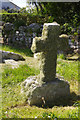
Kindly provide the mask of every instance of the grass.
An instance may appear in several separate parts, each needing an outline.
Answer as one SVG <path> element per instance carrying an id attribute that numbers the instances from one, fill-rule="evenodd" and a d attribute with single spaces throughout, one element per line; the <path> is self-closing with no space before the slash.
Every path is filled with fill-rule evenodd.
<path id="1" fill-rule="evenodd" d="M 32 53 L 30 49 L 23 47 L 23 48 L 11 46 L 5 45 L 0 45 L 0 50 L 8 51 L 17 53 L 23 55 L 24 57 L 28 56 L 31 57 L 32 55 Z"/>
<path id="2" fill-rule="evenodd" d="M 2 93 L 3 99 L 3 116 L 5 116 L 5 114 L 4 112 L 7 111 L 7 109 L 13 108 L 13 107 L 17 105 L 21 105 L 25 103 L 25 97 L 21 95 L 21 91 L 19 90 L 21 90 L 20 83 L 25 80 L 28 76 L 34 76 L 40 73 L 38 72 L 40 71 L 38 71 L 33 68 L 28 67 L 30 66 L 25 65 L 21 65 L 17 68 L 12 69 L 10 68 L 5 68 L 3 73 L 2 74 L 2 81 L 3 95 Z"/>
<path id="3" fill-rule="evenodd" d="M 78 71 L 78 67 L 79 61 L 72 61 L 59 59 L 57 61 L 57 71 L 56 72 L 61 76 L 63 76 L 64 80 L 67 80 L 70 84 L 71 91 L 74 91 L 77 95 L 78 93 L 78 84 L 79 80 Z"/>
<path id="4" fill-rule="evenodd" d="M 14 69 L 5 68 L 2 77 L 3 75 L 3 80 L 2 84 L 3 90 L 3 112 L 2 117 L 5 118 L 36 118 L 34 117 L 41 118 L 49 118 L 47 117 L 54 118 L 77 118 L 78 116 L 78 110 L 77 106 L 73 107 L 75 106 L 68 107 L 70 106 L 62 107 L 64 106 L 54 106 L 53 108 L 49 108 L 45 109 L 46 108 L 41 108 L 34 106 L 30 107 L 32 106 L 27 105 L 25 96 L 23 96 L 20 92 L 21 88 L 20 83 L 29 76 L 36 75 L 34 74 L 39 74 L 39 71 L 37 71 L 34 69 L 30 68 L 26 65 L 24 65 Z"/>
<path id="5" fill-rule="evenodd" d="M 58 54 L 57 57 L 59 59 L 65 59 L 65 58 L 64 54 Z"/>
<path id="6" fill-rule="evenodd" d="M 34 69 L 36 68 L 30 68 L 26 63 L 25 65 L 21 65 L 17 68 L 12 69 L 8 67 L 4 68 L 3 72 L 2 73 L 2 100 L 3 98 L 2 105 L 2 118 L 52 118 L 50 119 L 59 118 L 67 118 L 71 120 L 71 118 L 78 118 L 78 106 L 80 102 L 78 101 L 74 101 L 74 104 L 71 106 L 54 106 L 51 108 L 42 108 L 34 106 L 31 106 L 27 105 L 26 98 L 21 93 L 21 85 L 20 87 L 21 82 L 25 80 L 28 76 L 33 76 L 39 74 L 39 70 Z M 77 90 L 78 78 L 78 62 L 72 61 L 71 62 L 67 60 L 63 60 L 62 61 L 63 57 L 62 55 L 60 60 L 60 58 L 58 58 L 57 65 L 57 73 L 62 76 L 64 77 L 64 79 L 69 81 L 70 82 L 71 90 L 78 94 Z M 18 53 L 24 56 L 29 55 L 27 56 L 32 56 L 32 54 L 29 50 L 25 49 L 16 48 L 8 46 L 3 46 L 2 49 L 6 51 L 9 51 Z M 32 63 L 34 63 L 33 60 Z"/>
<path id="7" fill-rule="evenodd" d="M 52 109 L 48 108 L 47 109 L 39 108 L 35 106 L 32 107 L 27 105 L 28 106 L 21 107 L 23 106 L 19 106 L 11 109 L 5 112 L 5 117 L 14 118 L 39 118 L 37 119 L 42 118 L 78 118 L 78 110 L 77 106 L 76 108 L 70 107 L 69 108 L 65 107 L 64 108 L 62 107 L 58 107 L 56 106 L 53 108 Z"/>
<path id="8" fill-rule="evenodd" d="M 30 66 L 24 65 L 20 65 L 19 67 L 14 69 L 10 68 L 5 68 L 3 73 L 2 74 L 2 87 L 5 87 L 7 85 L 14 85 L 23 81 L 28 77 L 32 75 L 32 76 L 36 76 L 34 75 L 39 74 L 39 71 L 38 71 L 33 68 L 28 67 Z"/>
<path id="9" fill-rule="evenodd" d="M 76 61 L 70 62 L 66 60 L 67 61 L 58 60 L 57 64 L 58 62 L 57 69 L 57 73 L 59 73 L 62 77 L 63 75 L 65 80 L 66 78 L 68 81 L 73 80 L 71 81 L 76 80 L 78 81 L 78 61 Z"/>

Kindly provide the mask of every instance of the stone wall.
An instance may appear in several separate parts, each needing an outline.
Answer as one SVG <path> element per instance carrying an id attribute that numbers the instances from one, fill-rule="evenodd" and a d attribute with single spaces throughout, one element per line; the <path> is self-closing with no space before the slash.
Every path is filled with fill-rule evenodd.
<path id="1" fill-rule="evenodd" d="M 42 25 L 36 24 L 38 23 L 33 23 L 28 26 L 20 26 L 18 30 L 15 30 L 15 26 L 11 23 L 5 23 L 3 26 L 2 34 L 3 38 L 4 45 L 5 44 L 9 44 L 21 46 L 24 45 L 22 46 L 26 46 L 30 48 L 32 43 L 33 38 L 37 36 L 41 36 L 42 30 Z"/>
<path id="2" fill-rule="evenodd" d="M 31 24 L 26 26 L 21 26 L 16 30 L 14 25 L 11 23 L 5 23 L 3 26 L 2 35 L 3 39 L 3 43 L 6 44 L 12 45 L 15 46 L 13 45 L 20 46 L 25 46 L 29 48 L 31 47 L 33 39 L 34 38 L 37 36 L 39 37 L 39 35 L 40 37 L 42 32 L 43 26 L 42 24 L 34 23 Z M 72 48 L 75 47 L 72 42 L 71 43 L 69 39 L 68 41 L 64 39 L 62 41 L 62 44 L 58 43 L 59 44 L 58 48 L 59 47 L 58 53 L 64 53 L 63 50 L 65 47 L 65 53 L 71 53 L 75 52 L 78 48 L 75 50 Z M 66 45 L 64 45 L 64 40 L 65 42 Z M 69 49 L 66 49 L 67 48 Z"/>

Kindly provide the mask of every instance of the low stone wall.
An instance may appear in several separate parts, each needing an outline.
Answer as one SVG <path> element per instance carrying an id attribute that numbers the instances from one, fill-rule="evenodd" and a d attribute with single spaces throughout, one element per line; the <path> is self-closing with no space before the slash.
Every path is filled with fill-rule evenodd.
<path id="1" fill-rule="evenodd" d="M 11 23 L 5 23 L 3 26 L 2 35 L 4 44 L 7 44 L 5 43 L 10 44 L 16 45 L 15 44 L 17 45 L 26 46 L 29 48 L 31 47 L 32 42 L 33 38 L 37 36 L 41 36 L 42 30 L 42 25 L 36 24 L 38 23 L 33 23 L 28 26 L 20 26 L 18 30 L 15 30 L 15 26 Z"/>
<path id="2" fill-rule="evenodd" d="M 14 45 L 15 47 L 15 45 L 18 46 L 25 46 L 29 48 L 31 48 L 32 42 L 34 37 L 35 38 L 37 35 L 38 37 L 41 36 L 42 31 L 43 27 L 43 25 L 37 23 L 33 23 L 27 26 L 21 26 L 16 30 L 15 31 L 15 26 L 11 23 L 5 23 L 3 26 L 2 31 L 3 43 L 6 44 Z M 63 39 L 62 42 L 62 44 L 58 43 L 59 44 L 58 48 L 59 47 L 58 53 L 64 53 L 63 50 L 65 47 L 65 54 L 72 53 L 74 52 L 75 54 L 75 52 L 80 53 L 79 49 L 78 48 L 79 45 L 75 46 L 76 45 L 73 45 L 72 41 L 71 41 L 73 37 L 72 37 L 68 39 L 68 41 Z M 73 43 L 77 43 L 76 41 Z M 65 42 L 65 46 L 64 44 Z"/>

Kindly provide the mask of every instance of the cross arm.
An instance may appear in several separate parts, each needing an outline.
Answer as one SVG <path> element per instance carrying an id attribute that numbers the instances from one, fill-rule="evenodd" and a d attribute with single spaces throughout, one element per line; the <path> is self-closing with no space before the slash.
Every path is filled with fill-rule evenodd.
<path id="1" fill-rule="evenodd" d="M 44 40 L 43 41 L 42 37 L 35 37 L 34 39 L 33 37 L 33 42 L 31 48 L 31 49 L 33 53 L 42 52 L 45 47 Z"/>
<path id="2" fill-rule="evenodd" d="M 69 47 L 68 38 L 69 40 L 68 35 L 64 34 L 63 34 L 59 36 L 58 45 L 58 50 L 60 50 L 64 51 L 68 50 Z"/>

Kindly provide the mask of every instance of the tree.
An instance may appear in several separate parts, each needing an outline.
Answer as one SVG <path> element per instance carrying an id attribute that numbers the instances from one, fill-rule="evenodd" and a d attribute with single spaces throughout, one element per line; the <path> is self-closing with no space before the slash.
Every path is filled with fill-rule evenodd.
<path id="1" fill-rule="evenodd" d="M 31 4 L 35 5 L 36 9 L 37 9 L 37 13 L 39 13 L 39 9 L 40 7 L 40 11 L 42 15 L 44 11 L 44 9 L 42 5 L 44 5 L 40 2 L 29 2 L 29 4 Z"/>
<path id="2" fill-rule="evenodd" d="M 78 22 L 79 22 L 80 16 L 80 7 L 79 2 L 50 2 L 46 3 L 44 2 L 42 3 L 44 6 L 44 8 L 46 12 L 46 14 L 50 15 L 55 18 L 56 21 L 62 23 L 69 22 L 73 22 L 70 20 L 72 20 L 74 15 L 78 16 L 77 17 Z"/>
<path id="3" fill-rule="evenodd" d="M 79 2 L 32 2 L 32 4 L 34 4 L 36 8 L 38 13 L 45 16 L 47 14 L 49 16 L 53 17 L 55 21 L 56 20 L 58 23 L 62 24 L 66 22 L 73 22 L 74 18 L 75 15 L 77 19 L 77 23 L 79 23 L 80 15 L 80 7 Z M 28 3 L 31 4 L 31 2 Z M 40 7 L 40 11 L 39 9 Z"/>

